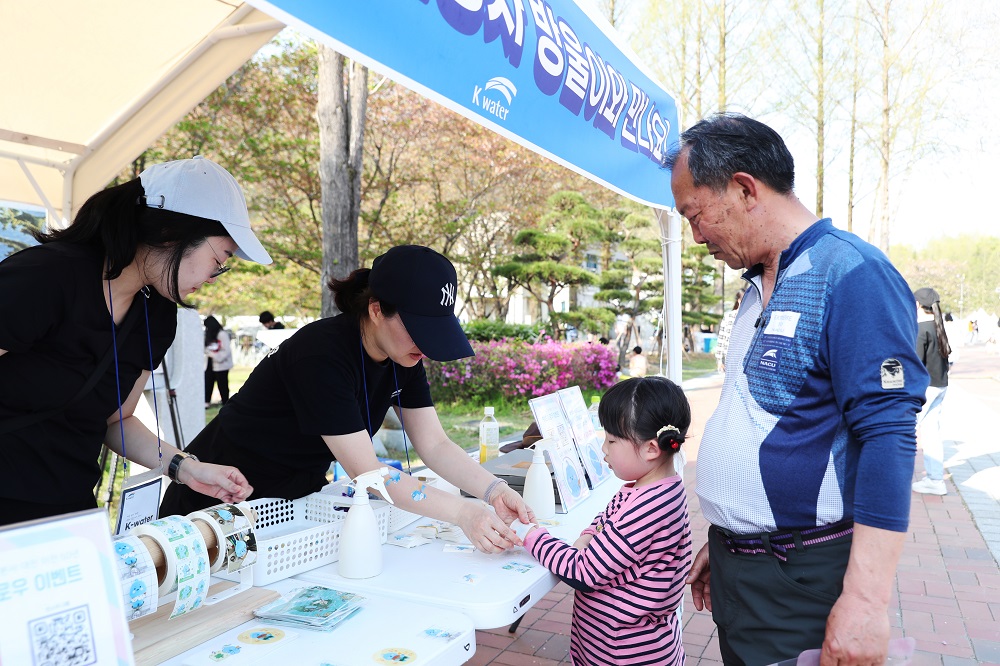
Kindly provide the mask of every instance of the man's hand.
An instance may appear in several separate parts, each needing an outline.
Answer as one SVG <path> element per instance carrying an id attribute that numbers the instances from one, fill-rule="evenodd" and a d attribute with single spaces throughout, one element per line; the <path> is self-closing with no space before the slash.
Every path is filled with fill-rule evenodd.
<path id="1" fill-rule="evenodd" d="M 905 538 L 905 533 L 889 531 L 855 523 L 850 555 L 841 595 L 833 607 L 828 618 L 820 662 L 820 666 L 881 666 L 885 662 L 890 634 L 887 610 L 896 568 Z"/>
<path id="2" fill-rule="evenodd" d="M 710 571 L 708 547 L 707 542 L 700 550 L 694 560 L 687 582 L 691 586 L 692 600 L 697 610 L 712 610 L 710 583 Z"/>
<path id="3" fill-rule="evenodd" d="M 880 666 L 885 663 L 890 635 L 890 629 L 886 609 L 865 599 L 844 593 L 839 597 L 828 618 L 825 637 L 819 666 Z"/>

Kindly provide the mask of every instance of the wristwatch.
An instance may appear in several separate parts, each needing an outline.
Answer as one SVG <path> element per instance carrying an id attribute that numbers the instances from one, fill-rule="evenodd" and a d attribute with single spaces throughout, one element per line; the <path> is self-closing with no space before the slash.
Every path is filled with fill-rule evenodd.
<path id="1" fill-rule="evenodd" d="M 174 455 L 169 464 L 167 470 L 167 475 L 170 480 L 181 485 L 185 485 L 178 478 L 178 473 L 181 463 L 188 458 L 197 462 L 200 460 L 195 455 L 181 452 Z"/>

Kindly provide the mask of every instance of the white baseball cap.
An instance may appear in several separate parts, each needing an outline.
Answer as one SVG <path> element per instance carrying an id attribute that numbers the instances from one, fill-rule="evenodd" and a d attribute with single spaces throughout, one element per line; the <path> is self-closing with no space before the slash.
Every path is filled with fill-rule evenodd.
<path id="1" fill-rule="evenodd" d="M 147 206 L 212 220 L 220 222 L 238 246 L 236 256 L 262 264 L 270 264 L 272 259 L 253 233 L 243 192 L 236 180 L 227 170 L 212 161 L 201 156 L 180 160 L 153 165 L 144 170 L 139 176 L 144 192 L 144 202 Z"/>

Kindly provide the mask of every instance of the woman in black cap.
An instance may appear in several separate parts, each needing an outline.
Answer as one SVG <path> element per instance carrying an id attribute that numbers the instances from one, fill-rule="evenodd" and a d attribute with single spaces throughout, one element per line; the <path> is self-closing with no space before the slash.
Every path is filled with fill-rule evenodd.
<path id="1" fill-rule="evenodd" d="M 389 407 L 393 407 L 420 458 L 444 479 L 492 505 L 494 510 L 425 485 L 407 474 L 392 473 L 385 481 L 390 495 L 400 509 L 459 525 L 478 550 L 496 553 L 521 542 L 507 525 L 531 515 L 519 494 L 481 467 L 446 435 L 434 409 L 422 360 L 425 356 L 441 362 L 472 356 L 473 352 L 454 312 L 457 281 L 455 269 L 447 258 L 425 246 L 396 246 L 374 260 L 372 269 L 359 269 L 343 280 L 332 279 L 329 285 L 341 314 L 305 325 L 257 365 L 246 382 L 188 448 L 201 459 L 240 467 L 254 488 L 253 497 L 299 498 L 323 488 L 331 462 L 339 461 L 351 478 L 380 467 L 370 438 L 380 427 Z M 161 515 L 185 514 L 211 504 L 188 488 L 171 484 L 161 505 Z"/>
<path id="2" fill-rule="evenodd" d="M 940 423 L 942 407 L 948 384 L 949 360 L 951 350 L 939 304 L 940 296 L 933 288 L 922 288 L 914 292 L 917 308 L 918 333 L 917 342 L 917 352 L 928 371 L 930 378 L 924 405 L 917 418 L 917 423 L 920 430 L 920 444 L 924 453 L 925 477 L 912 484 L 912 491 L 920 493 L 938 495 L 948 494 L 943 478 L 944 472 L 943 464 L 944 454 Z"/>
<path id="3" fill-rule="evenodd" d="M 252 490 L 238 469 L 201 463 L 159 439 L 132 414 L 152 370 L 158 365 L 175 336 L 177 307 L 204 283 L 211 283 L 228 268 L 224 263 L 234 255 L 264 264 L 271 259 L 253 234 L 243 194 L 235 179 L 222 167 L 206 159 L 196 158 L 152 165 L 133 180 L 95 194 L 83 204 L 72 225 L 64 229 L 35 235 L 42 245 L 27 248 L 0 262 L 0 310 L 9 315 L 0 319 L 0 485 L 0 525 L 96 507 L 94 488 L 101 476 L 98 458 L 102 443 L 144 467 L 162 469 L 212 503 L 243 500 Z"/>

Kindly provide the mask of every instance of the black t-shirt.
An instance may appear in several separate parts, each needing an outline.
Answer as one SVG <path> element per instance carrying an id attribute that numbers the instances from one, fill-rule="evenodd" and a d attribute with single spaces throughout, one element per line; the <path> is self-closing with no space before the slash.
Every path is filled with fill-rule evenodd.
<path id="1" fill-rule="evenodd" d="M 0 423 L 25 414 L 41 412 L 65 406 L 88 380 L 112 344 L 112 322 L 103 296 L 108 283 L 102 279 L 103 256 L 88 247 L 56 242 L 24 249 L 0 263 L 0 348 L 8 352 L 0 357 Z M 38 503 L 94 505 L 93 490 L 101 475 L 97 460 L 107 429 L 106 421 L 120 406 L 113 359 L 104 375 L 85 396 L 51 418 L 13 432 L 0 433 L 0 497 Z M 176 326 L 176 305 L 151 290 L 148 300 L 138 294 L 131 307 L 148 306 L 151 344 L 147 342 L 146 316 L 142 312 L 125 339 L 117 339 L 122 401 L 127 398 L 142 370 L 159 363 L 174 338 Z"/>
<path id="2" fill-rule="evenodd" d="M 941 356 L 934 321 L 920 321 L 918 325 L 918 333 L 916 350 L 921 360 L 924 364 L 930 376 L 930 387 L 948 387 L 948 360 Z"/>
<path id="3" fill-rule="evenodd" d="M 205 461 L 237 466 L 254 488 L 253 497 L 297 498 L 320 489 L 326 482 L 326 473 L 334 458 L 321 435 L 343 435 L 365 430 L 372 434 L 378 430 L 392 403 L 407 408 L 419 408 L 433 405 L 422 361 L 410 369 L 389 362 L 376 363 L 362 349 L 358 324 L 351 316 L 343 315 L 314 322 L 300 329 L 258 364 L 240 391 L 232 397 L 209 426 L 186 449 Z M 399 403 L 394 397 L 398 380 Z"/>

